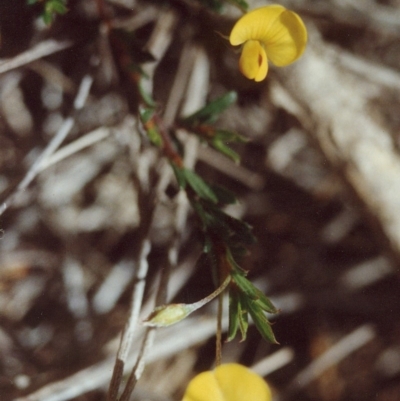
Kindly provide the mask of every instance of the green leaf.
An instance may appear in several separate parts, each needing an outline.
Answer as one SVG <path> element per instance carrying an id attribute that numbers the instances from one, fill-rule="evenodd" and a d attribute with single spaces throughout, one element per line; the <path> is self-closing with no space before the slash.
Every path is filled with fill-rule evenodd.
<path id="1" fill-rule="evenodd" d="M 222 1 L 216 0 L 197 0 L 204 5 L 208 8 L 209 8 L 213 11 L 220 13 L 221 12 L 223 8 L 223 4 Z"/>
<path id="2" fill-rule="evenodd" d="M 219 203 L 224 205 L 235 204 L 237 203 L 237 199 L 234 193 L 224 187 L 217 185 L 212 185 L 212 189 L 216 196 L 217 196 L 218 200 Z"/>
<path id="3" fill-rule="evenodd" d="M 155 107 L 157 105 L 156 104 L 152 97 L 144 88 L 143 82 L 144 82 L 145 77 L 141 76 L 141 77 L 138 84 L 138 89 L 141 97 L 147 106 L 151 107 Z"/>
<path id="4" fill-rule="evenodd" d="M 213 249 L 213 244 L 211 238 L 207 235 L 204 236 L 203 252 L 206 254 L 211 253 L 211 252 Z"/>
<path id="5" fill-rule="evenodd" d="M 257 299 L 257 295 L 255 291 L 255 286 L 242 274 L 243 270 L 240 268 L 242 271 L 233 270 L 232 275 L 233 280 L 239 288 L 245 295 L 251 299 Z"/>
<path id="6" fill-rule="evenodd" d="M 185 189 L 187 183 L 183 168 L 179 167 L 174 163 L 171 163 L 173 170 L 179 186 L 180 188 Z"/>
<path id="7" fill-rule="evenodd" d="M 53 20 L 53 16 L 51 12 L 45 11 L 44 13 L 43 11 L 42 18 L 43 20 L 46 25 L 50 25 L 51 24 Z"/>
<path id="8" fill-rule="evenodd" d="M 247 12 L 249 7 L 248 3 L 246 1 L 242 0 L 225 0 L 228 2 L 236 6 L 241 10 L 244 12 Z"/>
<path id="9" fill-rule="evenodd" d="M 139 107 L 139 112 L 140 118 L 143 124 L 145 124 L 150 121 L 150 120 L 154 115 L 154 108 L 143 107 Z"/>
<path id="10" fill-rule="evenodd" d="M 272 329 L 271 324 L 266 317 L 263 311 L 259 306 L 259 305 L 252 301 L 247 299 L 246 302 L 249 312 L 251 316 L 258 331 L 259 331 L 263 338 L 272 343 L 278 344 Z"/>
<path id="11" fill-rule="evenodd" d="M 204 107 L 193 114 L 183 119 L 183 124 L 186 126 L 190 126 L 207 123 L 214 123 L 220 114 L 237 100 L 237 92 L 231 91 L 224 95 L 209 103 Z"/>
<path id="12" fill-rule="evenodd" d="M 241 293 L 239 296 L 239 302 L 238 306 L 239 311 L 238 312 L 239 326 L 241 333 L 242 338 L 241 341 L 245 340 L 247 336 L 248 325 L 248 311 L 246 307 L 246 303 L 243 299 L 243 295 Z"/>
<path id="13" fill-rule="evenodd" d="M 214 138 L 211 142 L 212 146 L 221 153 L 223 154 L 232 160 L 236 163 L 240 163 L 240 156 L 223 142 Z"/>
<path id="14" fill-rule="evenodd" d="M 256 297 L 255 301 L 265 312 L 272 313 L 274 314 L 279 312 L 266 295 L 260 290 L 256 287 L 254 287 L 257 298 Z"/>
<path id="15" fill-rule="evenodd" d="M 245 296 L 238 291 L 232 286 L 229 295 L 229 323 L 228 336 L 227 340 L 228 342 L 234 339 L 236 336 L 238 329 L 240 329 L 241 335 L 241 341 L 245 340 L 247 336 L 248 324 L 248 309 L 247 311 Z"/>
<path id="16" fill-rule="evenodd" d="M 278 313 L 278 311 L 272 303 L 265 294 L 252 284 L 247 278 L 243 276 L 240 272 L 234 271 L 232 274 L 233 280 L 246 296 L 257 304 L 260 308 L 266 312 L 271 313 Z"/>
<path id="17" fill-rule="evenodd" d="M 184 168 L 182 170 L 184 174 L 185 178 L 187 182 L 197 195 L 201 198 L 209 201 L 215 204 L 218 202 L 218 198 L 212 189 L 201 177 L 191 170 Z"/>
<path id="18" fill-rule="evenodd" d="M 156 124 L 153 120 L 154 114 L 154 109 L 150 108 L 141 107 L 139 110 L 139 115 L 144 128 L 151 142 L 156 146 L 161 147 L 163 143 L 163 141 Z"/>
<path id="19" fill-rule="evenodd" d="M 27 4 L 30 5 L 36 4 L 38 1 L 39 0 L 27 0 Z"/>
<path id="20" fill-rule="evenodd" d="M 237 295 L 236 294 L 232 294 L 232 291 L 230 291 L 229 296 L 229 317 L 228 336 L 226 341 L 228 342 L 232 340 L 236 337 L 237 332 L 239 328 L 239 300 Z"/>
<path id="21" fill-rule="evenodd" d="M 51 3 L 53 12 L 55 12 L 59 14 L 65 14 L 68 10 L 65 3 L 61 0 L 53 0 Z"/>
<path id="22" fill-rule="evenodd" d="M 237 133 L 232 131 L 226 130 L 217 129 L 215 132 L 214 138 L 225 142 L 237 142 L 244 143 L 249 142 L 247 138 Z"/>
<path id="23" fill-rule="evenodd" d="M 214 217 L 214 223 L 217 229 L 225 229 L 226 234 L 232 239 L 234 235 L 234 242 L 237 242 L 249 245 L 255 243 L 256 239 L 252 233 L 252 229 L 250 225 L 227 214 L 212 205 L 210 208 L 212 213 Z M 225 239 L 228 240 L 228 238 Z"/>

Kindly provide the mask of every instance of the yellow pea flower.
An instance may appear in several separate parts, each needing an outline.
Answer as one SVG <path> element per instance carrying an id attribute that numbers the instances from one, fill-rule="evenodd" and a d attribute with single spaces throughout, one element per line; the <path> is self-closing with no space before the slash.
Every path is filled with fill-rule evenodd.
<path id="1" fill-rule="evenodd" d="M 258 82 L 264 80 L 268 71 L 268 59 L 277 66 L 285 66 L 297 60 L 303 53 L 305 49 L 307 41 L 307 30 L 301 18 L 295 13 L 286 9 L 280 5 L 270 5 L 255 9 L 247 13 L 238 20 L 231 31 L 230 38 L 230 42 L 232 46 L 243 45 L 239 65 L 240 71 L 248 78 Z"/>
<path id="2" fill-rule="evenodd" d="M 266 382 L 258 375 L 242 365 L 234 363 L 222 364 L 212 371 L 203 372 L 193 378 L 190 382 L 187 388 L 182 401 L 271 401 L 272 397 L 271 392 Z"/>

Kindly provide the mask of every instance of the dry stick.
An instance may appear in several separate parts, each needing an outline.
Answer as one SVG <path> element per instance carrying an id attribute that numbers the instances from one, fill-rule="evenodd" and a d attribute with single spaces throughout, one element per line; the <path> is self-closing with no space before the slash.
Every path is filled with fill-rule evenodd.
<path id="1" fill-rule="evenodd" d="M 277 370 L 286 365 L 292 361 L 295 355 L 293 349 L 288 347 L 285 347 L 268 356 L 255 364 L 251 368 L 254 372 L 262 376 L 266 376 L 271 373 Z"/>
<path id="2" fill-rule="evenodd" d="M 72 46 L 72 42 L 68 41 L 63 41 L 59 42 L 52 39 L 41 42 L 32 48 L 18 55 L 11 59 L 0 61 L 0 74 L 11 70 L 25 65 L 31 63 L 31 62 L 65 49 Z"/>
<path id="3" fill-rule="evenodd" d="M 139 253 L 139 261 L 135 279 L 137 280 L 133 291 L 130 312 L 121 337 L 121 341 L 117 355 L 108 393 L 108 400 L 116 400 L 122 379 L 124 369 L 133 340 L 135 330 L 137 325 L 139 314 L 143 299 L 145 284 L 148 268 L 148 264 L 147 257 L 151 249 L 151 244 L 147 236 L 142 242 L 141 249 Z"/>
<path id="4" fill-rule="evenodd" d="M 153 94 L 153 77 L 156 69 L 167 49 L 172 41 L 172 34 L 177 22 L 177 15 L 172 11 L 168 11 L 160 14 L 157 23 L 147 44 L 145 49 L 151 53 L 158 62 L 152 63 L 148 63 L 142 67 L 149 79 L 143 80 L 143 90 L 150 94 Z"/>
<path id="5" fill-rule="evenodd" d="M 115 18 L 110 22 L 112 29 L 123 29 L 129 32 L 132 32 L 157 19 L 159 12 L 157 8 L 150 5 L 146 5 L 148 6 L 139 13 L 127 18 L 123 17 L 122 19 Z"/>
<path id="6" fill-rule="evenodd" d="M 48 159 L 59 147 L 71 130 L 75 122 L 75 118 L 71 116 L 66 118 L 58 131 L 38 158 L 28 171 L 23 179 L 16 188 L 6 199 L 0 207 L 0 217 L 9 206 L 9 205 L 13 203 L 21 192 L 25 191 L 29 185 L 36 177 L 42 169 L 42 165 L 46 164 Z M 74 109 L 79 110 L 83 108 L 89 93 L 93 80 L 92 76 L 86 75 L 82 80 L 76 97 L 74 103 Z"/>
<path id="7" fill-rule="evenodd" d="M 294 393 L 299 391 L 329 368 L 335 365 L 366 344 L 374 339 L 377 334 L 371 325 L 366 324 L 361 326 L 343 338 L 312 362 L 295 377 L 289 385 L 286 392 L 283 395 L 283 399 L 289 398 Z"/>
<path id="8" fill-rule="evenodd" d="M 100 141 L 108 137 L 111 132 L 111 128 L 101 127 L 90 132 L 67 145 L 63 147 L 53 154 L 45 159 L 38 168 L 40 172 L 51 166 L 74 154 L 87 147 L 91 146 Z"/>
<path id="9" fill-rule="evenodd" d="M 109 378 L 109 374 L 116 358 L 112 356 L 99 363 L 88 368 L 86 368 L 62 380 L 48 384 L 31 394 L 19 398 L 14 401 L 66 401 L 79 396 L 87 392 L 103 387 Z M 202 317 L 200 318 L 187 318 L 178 325 L 165 328 L 161 333 L 159 341 L 151 348 L 147 358 L 148 363 L 171 357 L 184 350 L 206 340 L 215 333 L 215 317 L 206 318 Z M 132 367 L 135 354 L 132 354 L 127 364 L 128 368 Z M 223 318 L 223 325 L 225 331 L 228 326 L 228 319 Z M 192 329 L 196 326 L 196 330 Z"/>
<path id="10" fill-rule="evenodd" d="M 59 87 L 65 92 L 69 94 L 74 93 L 76 89 L 76 85 L 72 79 L 66 75 L 56 66 L 47 61 L 42 59 L 31 62 L 27 67 L 36 73 L 49 83 L 54 86 Z"/>

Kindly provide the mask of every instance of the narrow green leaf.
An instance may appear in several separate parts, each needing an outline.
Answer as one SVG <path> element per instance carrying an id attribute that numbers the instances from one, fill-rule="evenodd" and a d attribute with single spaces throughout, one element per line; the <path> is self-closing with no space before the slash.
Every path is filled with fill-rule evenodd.
<path id="1" fill-rule="evenodd" d="M 245 277 L 244 276 L 242 272 L 234 271 L 232 273 L 233 280 L 239 288 L 248 298 L 253 299 L 251 300 L 257 299 L 257 295 L 255 286 Z"/>
<path id="2" fill-rule="evenodd" d="M 203 248 L 203 252 L 207 254 L 211 252 L 213 249 L 213 244 L 211 238 L 207 235 L 205 235 L 204 240 Z"/>
<path id="3" fill-rule="evenodd" d="M 251 316 L 258 331 L 259 331 L 263 338 L 272 343 L 277 344 L 278 343 L 272 330 L 271 324 L 266 317 L 260 306 L 251 300 L 247 300 L 246 302 Z"/>
<path id="4" fill-rule="evenodd" d="M 212 185 L 212 189 L 216 196 L 217 196 L 218 200 L 219 203 L 225 205 L 233 204 L 237 203 L 237 199 L 234 193 L 224 187 L 218 185 Z"/>
<path id="5" fill-rule="evenodd" d="M 239 326 L 239 302 L 237 294 L 232 294 L 232 291 L 230 291 L 229 298 L 229 319 L 228 336 L 226 341 L 228 342 L 234 339 L 236 336 Z"/>
<path id="6" fill-rule="evenodd" d="M 59 14 L 64 14 L 67 12 L 67 8 L 65 3 L 63 1 L 59 0 L 53 0 L 51 3 L 53 12 L 55 12 Z"/>
<path id="7" fill-rule="evenodd" d="M 246 302 L 243 299 L 243 295 L 241 294 L 239 295 L 238 316 L 239 322 L 239 326 L 241 333 L 241 337 L 242 335 L 241 341 L 245 341 L 247 336 L 248 326 L 248 311 L 246 306 Z"/>
<path id="8" fill-rule="evenodd" d="M 233 256 L 231 249 L 232 248 L 227 248 L 226 254 L 227 260 L 230 265 L 232 269 L 232 273 L 233 279 L 237 276 L 245 278 L 246 274 L 247 276 L 247 271 L 246 271 L 238 264 Z"/>
<path id="9" fill-rule="evenodd" d="M 256 240 L 252 232 L 252 227 L 244 221 L 237 219 L 227 214 L 215 207 L 214 206 L 212 212 L 215 217 L 215 221 L 218 225 L 226 227 L 230 232 L 230 236 L 235 235 L 235 241 L 238 242 L 249 245 L 254 243 Z"/>
<path id="10" fill-rule="evenodd" d="M 255 292 L 257 296 L 256 302 L 265 312 L 272 313 L 278 313 L 279 311 L 272 303 L 268 297 L 260 290 L 256 287 L 253 288 L 255 288 Z"/>
<path id="11" fill-rule="evenodd" d="M 234 271 L 232 274 L 233 280 L 237 285 L 250 300 L 255 302 L 260 308 L 266 312 L 271 313 L 278 313 L 278 310 L 276 308 L 264 293 L 256 287 L 245 277 L 240 273 Z"/>
<path id="12" fill-rule="evenodd" d="M 42 17 L 43 20 L 46 25 L 50 25 L 52 23 L 53 19 L 52 13 L 48 11 L 44 11 L 46 12 L 43 12 Z"/>
<path id="13" fill-rule="evenodd" d="M 158 130 L 158 128 L 154 121 L 152 120 L 154 115 L 154 109 L 152 108 L 141 107 L 139 110 L 139 115 L 144 128 L 151 142 L 156 146 L 161 147 L 163 143 L 162 138 Z"/>
<path id="14" fill-rule="evenodd" d="M 249 141 L 246 137 L 242 136 L 237 133 L 232 131 L 226 130 L 217 129 L 214 134 L 214 138 L 225 142 L 232 142 L 245 143 Z"/>
<path id="15" fill-rule="evenodd" d="M 173 170 L 179 186 L 180 188 L 185 189 L 186 187 L 187 182 L 186 179 L 184 172 L 184 170 L 176 165 L 175 163 L 171 163 Z"/>
<path id="16" fill-rule="evenodd" d="M 153 117 L 154 113 L 154 108 L 146 107 L 139 107 L 139 115 L 141 120 L 144 125 L 146 123 Z"/>
<path id="17" fill-rule="evenodd" d="M 217 150 L 224 155 L 232 160 L 236 163 L 240 163 L 240 156 L 233 150 L 223 142 L 214 138 L 211 142 L 211 145 Z"/>
<path id="18" fill-rule="evenodd" d="M 140 80 L 139 79 L 138 88 L 139 92 L 142 99 L 149 107 L 155 107 L 156 105 L 156 104 L 151 95 L 144 89 L 144 85 L 143 83 L 146 78 L 142 76 Z"/>
<path id="19" fill-rule="evenodd" d="M 223 8 L 223 4 L 222 1 L 216 0 L 197 0 L 201 3 L 213 11 L 220 13 L 221 12 Z"/>
<path id="20" fill-rule="evenodd" d="M 211 102 L 201 109 L 193 114 L 183 119 L 183 124 L 188 126 L 215 122 L 219 115 L 220 114 L 237 100 L 237 92 L 231 91 Z"/>
<path id="21" fill-rule="evenodd" d="M 183 173 L 187 182 L 200 198 L 207 200 L 215 204 L 218 202 L 218 198 L 212 189 L 201 177 L 191 170 L 184 168 Z"/>

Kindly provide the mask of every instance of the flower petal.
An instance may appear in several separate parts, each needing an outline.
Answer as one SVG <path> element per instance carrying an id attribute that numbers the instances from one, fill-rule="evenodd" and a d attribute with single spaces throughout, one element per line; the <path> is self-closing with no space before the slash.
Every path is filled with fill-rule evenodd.
<path id="1" fill-rule="evenodd" d="M 222 392 L 226 401 L 271 401 L 271 393 L 269 388 L 265 381 L 258 375 L 240 364 L 233 363 L 221 365 L 215 369 L 215 375 Z"/>
<path id="2" fill-rule="evenodd" d="M 258 82 L 263 80 L 266 76 L 268 71 L 267 55 L 263 47 L 259 41 L 253 40 L 248 40 L 243 46 L 241 56 L 239 62 L 239 67 L 241 72 L 249 79 L 253 79 Z"/>
<path id="3" fill-rule="evenodd" d="M 221 365 L 213 371 L 201 373 L 190 382 L 182 401 L 271 401 L 271 393 L 269 388 L 265 381 L 259 376 L 247 368 L 239 364 L 234 363 Z"/>
<path id="4" fill-rule="evenodd" d="M 286 9 L 282 6 L 278 5 L 272 5 L 255 9 L 246 14 L 237 21 L 232 30 L 230 36 L 230 41 L 231 45 L 239 45 L 244 43 L 249 40 L 258 40 L 264 44 L 268 57 L 276 66 L 285 66 L 297 60 L 303 53 L 305 49 L 307 41 L 307 30 L 301 18 L 295 13 Z"/>
<path id="5" fill-rule="evenodd" d="M 279 16 L 271 26 L 267 36 L 262 40 L 266 48 L 269 59 L 277 66 L 285 66 L 297 60 L 303 53 L 305 49 L 307 41 L 307 30 L 301 18 L 295 13 L 286 9 Z"/>
<path id="6" fill-rule="evenodd" d="M 286 10 L 283 6 L 277 5 L 271 5 L 255 9 L 245 14 L 237 21 L 232 30 L 230 36 L 230 44 L 234 46 L 242 44 L 249 40 L 260 40 L 265 41 L 265 39 L 269 37 L 269 33 L 271 28 L 282 13 Z"/>
<path id="7" fill-rule="evenodd" d="M 189 384 L 187 388 L 182 401 L 225 401 L 225 400 L 213 371 L 208 371 L 199 374 L 192 379 Z"/>

